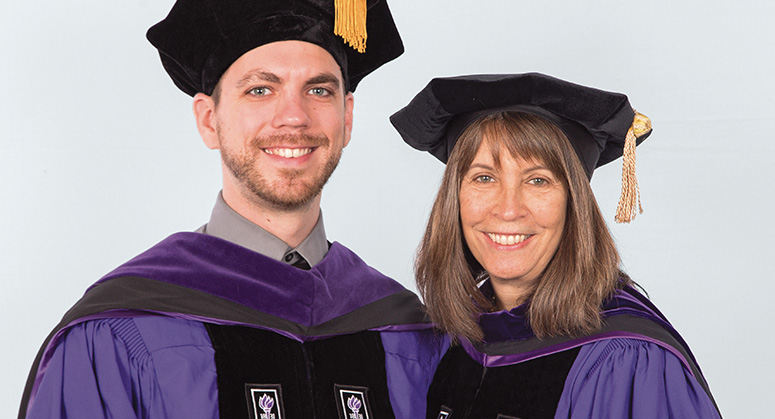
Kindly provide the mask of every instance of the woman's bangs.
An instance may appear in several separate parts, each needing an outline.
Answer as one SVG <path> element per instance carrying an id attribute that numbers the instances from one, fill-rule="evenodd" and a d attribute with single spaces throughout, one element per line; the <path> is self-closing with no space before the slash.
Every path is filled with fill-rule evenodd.
<path id="1" fill-rule="evenodd" d="M 494 160 L 498 165 L 501 160 L 501 153 L 505 150 L 513 159 L 538 162 L 546 166 L 554 173 L 564 178 L 564 172 L 558 142 L 564 140 L 564 134 L 552 124 L 539 118 L 529 114 L 513 112 L 503 112 L 488 116 L 481 122 L 482 142 L 488 142 Z"/>

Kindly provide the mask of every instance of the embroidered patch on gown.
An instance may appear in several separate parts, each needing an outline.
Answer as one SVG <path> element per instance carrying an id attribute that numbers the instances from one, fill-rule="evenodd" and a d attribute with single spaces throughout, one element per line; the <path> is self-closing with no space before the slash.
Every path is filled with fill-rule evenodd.
<path id="1" fill-rule="evenodd" d="M 373 417 L 371 413 L 370 406 L 368 400 L 368 388 L 362 387 L 336 385 L 337 405 L 339 409 L 339 419 L 370 419 Z"/>
<path id="2" fill-rule="evenodd" d="M 282 400 L 281 386 L 269 384 L 245 384 L 246 397 L 248 402 L 248 411 L 251 419 L 285 419 L 284 406 Z"/>

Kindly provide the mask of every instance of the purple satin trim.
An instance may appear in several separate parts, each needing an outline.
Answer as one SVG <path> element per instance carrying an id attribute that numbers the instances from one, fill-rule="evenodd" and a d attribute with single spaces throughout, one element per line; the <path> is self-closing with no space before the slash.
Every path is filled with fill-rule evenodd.
<path id="1" fill-rule="evenodd" d="M 686 369 L 694 376 L 691 366 L 684 356 L 673 347 L 655 339 L 635 333 L 620 331 L 613 331 L 584 337 L 533 351 L 523 353 L 500 355 L 487 355 L 476 350 L 471 343 L 464 339 L 461 339 L 461 344 L 470 357 L 485 367 L 497 367 L 511 365 L 560 352 L 590 343 L 609 339 L 622 338 L 635 339 L 649 342 L 657 345 L 674 354 L 682 363 Z"/>
<path id="2" fill-rule="evenodd" d="M 166 282 L 209 293 L 256 310 L 306 326 L 318 325 L 404 289 L 401 284 L 383 275 L 367 265 L 354 253 L 339 243 L 334 242 L 323 260 L 308 271 L 298 269 L 222 239 L 197 233 L 184 232 L 174 234 L 105 276 L 97 284 L 117 277 L 134 276 Z M 369 287 L 363 287 L 362 283 L 368 283 Z"/>
<path id="3" fill-rule="evenodd" d="M 404 324 L 392 325 L 387 325 L 375 327 L 367 330 L 373 331 L 382 332 L 403 332 L 410 331 L 427 330 L 431 330 L 436 327 L 431 323 L 429 322 L 427 323 Z"/>

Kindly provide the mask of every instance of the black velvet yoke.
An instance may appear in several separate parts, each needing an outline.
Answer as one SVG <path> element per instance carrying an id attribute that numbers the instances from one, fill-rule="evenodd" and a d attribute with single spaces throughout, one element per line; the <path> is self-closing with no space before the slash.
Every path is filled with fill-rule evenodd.
<path id="1" fill-rule="evenodd" d="M 461 345 L 450 349 L 439 365 L 428 393 L 428 404 L 427 419 L 437 419 L 442 408 L 449 413 L 448 419 L 470 418 L 475 419 L 518 418 L 522 419 L 553 418 L 562 393 L 567 376 L 579 352 L 579 347 L 513 365 L 486 368 L 470 358 Z"/>
<path id="2" fill-rule="evenodd" d="M 387 386 L 384 350 L 379 332 L 366 331 L 302 343 L 271 331 L 243 326 L 224 326 L 205 323 L 215 351 L 215 362 L 217 370 L 220 418 L 241 418 L 260 419 L 265 418 L 285 419 L 378 418 L 394 419 Z"/>

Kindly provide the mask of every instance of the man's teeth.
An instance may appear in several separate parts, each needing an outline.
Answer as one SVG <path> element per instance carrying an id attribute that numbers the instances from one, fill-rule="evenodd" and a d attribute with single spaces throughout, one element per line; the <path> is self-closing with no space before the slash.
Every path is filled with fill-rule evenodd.
<path id="1" fill-rule="evenodd" d="M 492 241 L 498 244 L 503 245 L 512 245 L 520 243 L 526 240 L 530 235 L 501 235 L 490 233 L 488 235 Z"/>
<path id="2" fill-rule="evenodd" d="M 263 150 L 268 154 L 280 156 L 286 158 L 297 158 L 309 154 L 312 150 L 312 148 L 267 148 Z"/>

